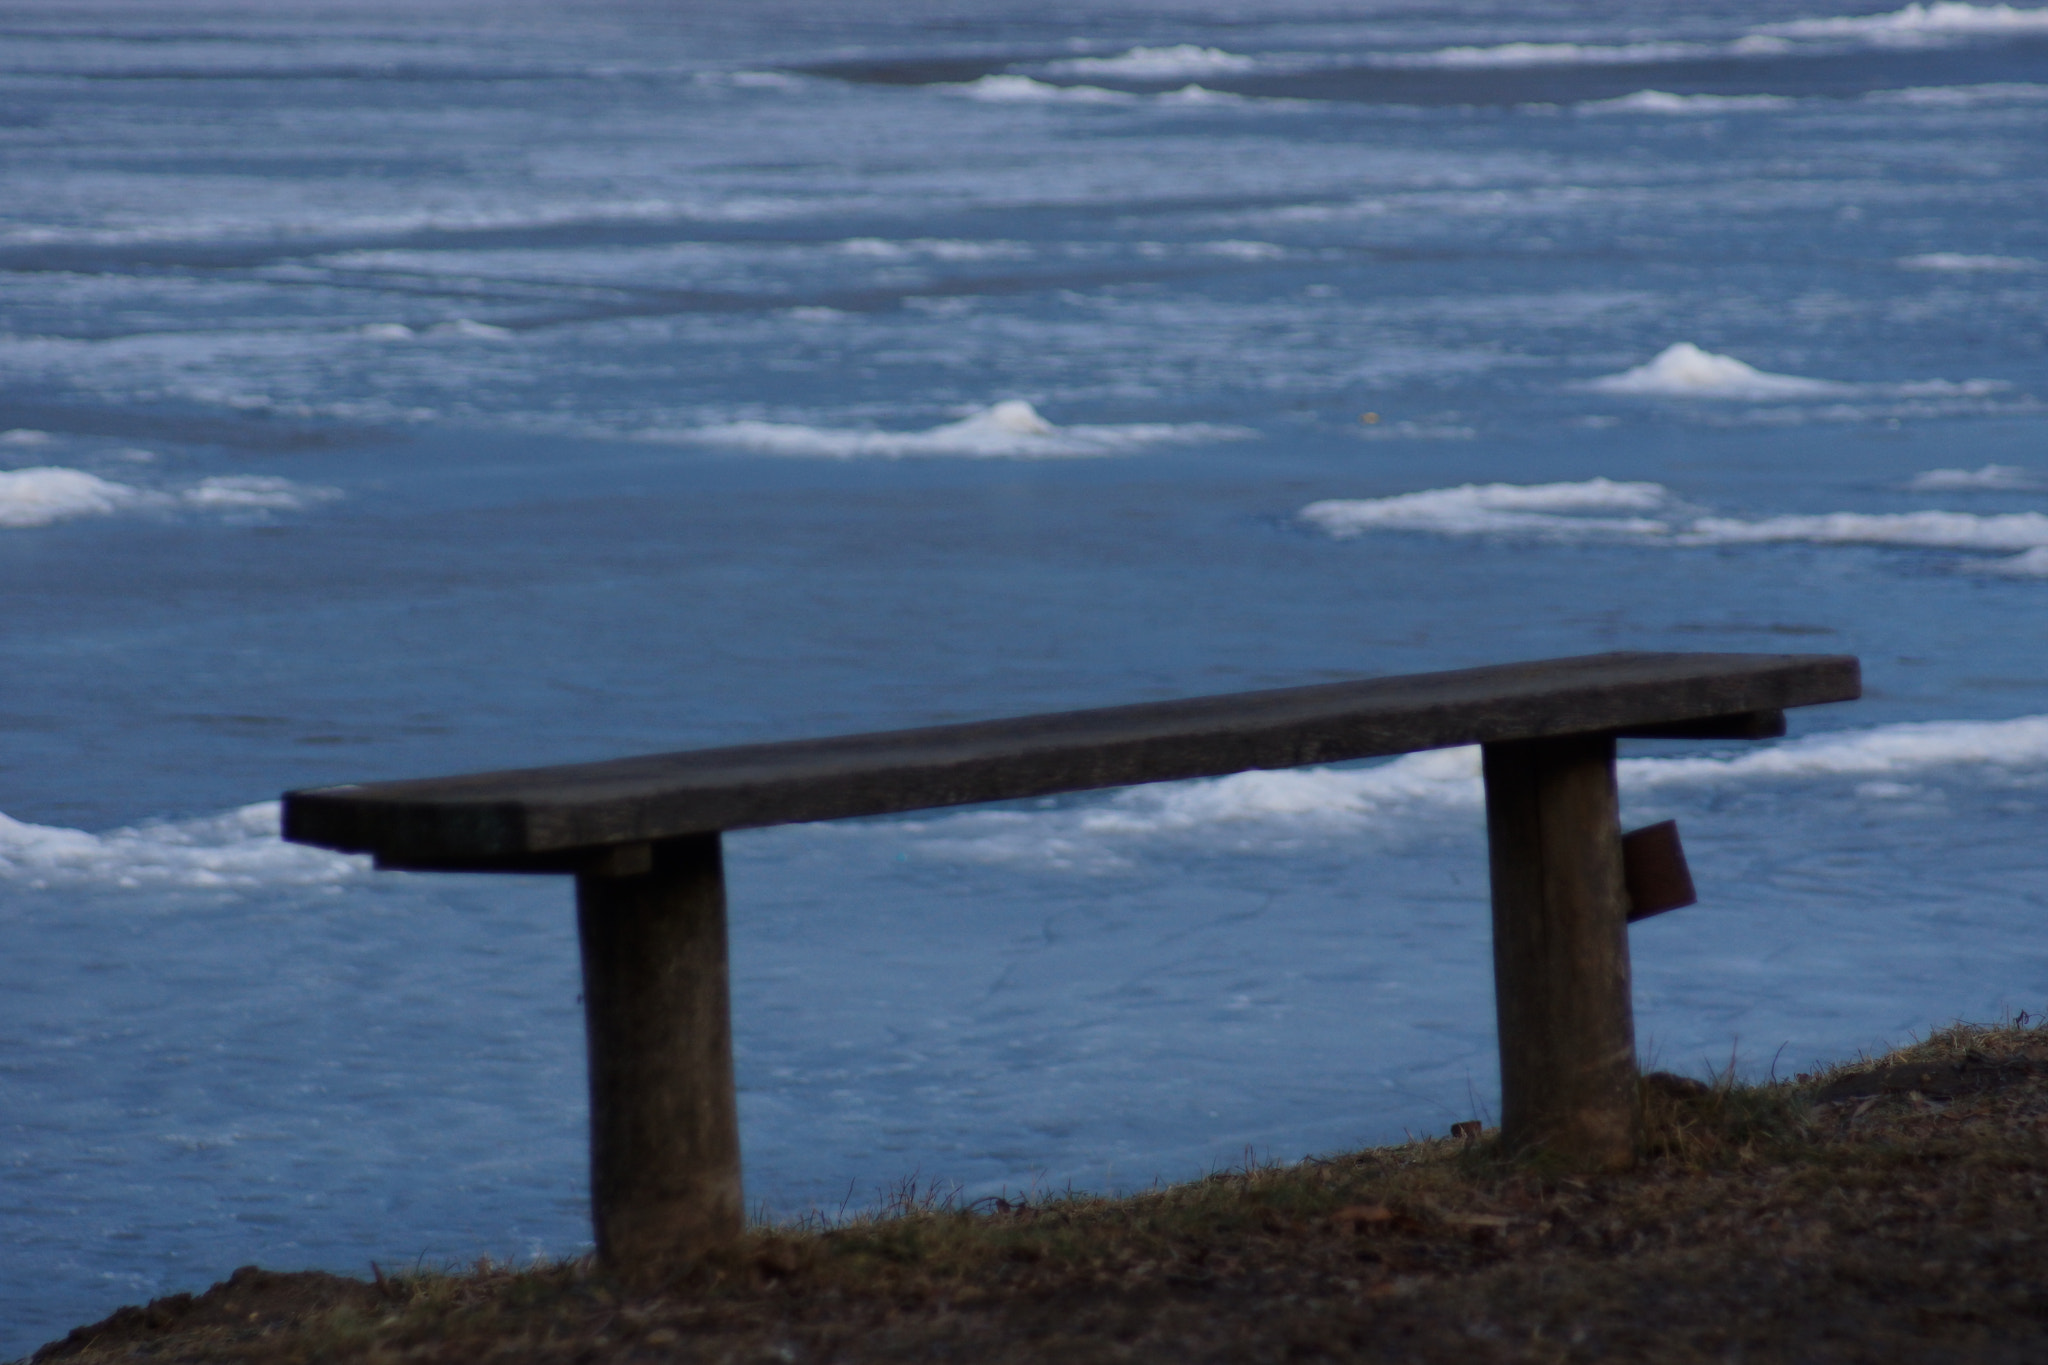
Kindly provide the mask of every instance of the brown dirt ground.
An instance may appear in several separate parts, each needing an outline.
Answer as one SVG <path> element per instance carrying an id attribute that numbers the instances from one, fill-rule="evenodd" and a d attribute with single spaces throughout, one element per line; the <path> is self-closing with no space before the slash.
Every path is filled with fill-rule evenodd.
<path id="1" fill-rule="evenodd" d="M 1489 1139 L 1427 1141 L 1280 1167 L 1231 1172 L 1121 1200 L 1080 1197 L 964 1209 L 908 1191 L 893 1210 L 834 1228 L 755 1228 L 739 1254 L 655 1292 L 631 1292 L 581 1263 L 360 1279 L 243 1269 L 201 1296 L 175 1295 L 79 1329 L 31 1358 L 42 1362 L 759 1362 L 1461 1362 L 2048 1362 L 2048 1029 L 1956 1026 L 1904 1051 L 1776 1086 L 1706 1086 L 1669 1077 L 1646 1078 L 1644 1159 L 1633 1173 L 1577 1179 L 1501 1160 Z"/>

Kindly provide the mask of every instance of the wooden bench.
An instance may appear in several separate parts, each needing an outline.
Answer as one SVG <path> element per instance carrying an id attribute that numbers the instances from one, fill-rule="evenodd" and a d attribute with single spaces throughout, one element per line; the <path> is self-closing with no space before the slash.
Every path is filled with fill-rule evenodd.
<path id="1" fill-rule="evenodd" d="M 1614 754 L 1617 737 L 1762 739 L 1784 734 L 1783 709 L 1858 697 L 1858 661 L 1846 656 L 1617 653 L 797 742 L 741 746 L 585 764 L 295 791 L 283 798 L 287 839 L 373 856 L 381 869 L 573 873 L 582 953 L 589 1066 L 593 1221 L 600 1260 L 628 1276 L 658 1275 L 732 1242 L 744 1222 L 729 1005 L 721 832 L 1350 760 L 1474 743 L 1483 745 L 1505 1146 L 1583 1169 L 1621 1168 L 1634 1158 L 1637 1077 Z"/>

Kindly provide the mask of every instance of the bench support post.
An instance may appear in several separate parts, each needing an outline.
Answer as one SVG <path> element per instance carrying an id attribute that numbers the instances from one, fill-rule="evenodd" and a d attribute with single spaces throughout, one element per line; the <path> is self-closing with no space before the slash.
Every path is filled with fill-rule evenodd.
<path id="1" fill-rule="evenodd" d="M 743 1227 L 743 1213 L 729 999 L 725 893 L 718 833 L 666 840 L 637 857 L 613 857 L 577 875 L 578 922 L 582 953 L 590 1096 L 592 1214 L 599 1261 L 608 1269 L 631 1280 L 654 1280 L 735 1242 Z"/>
<path id="2" fill-rule="evenodd" d="M 1638 1104 L 1624 882 L 1615 778 L 1615 740 L 1610 734 L 1486 744 L 1484 762 L 1492 892 L 1496 996 L 1502 1083 L 1502 1142 L 1508 1153 L 1541 1153 L 1576 1170 L 1616 1170 L 1633 1164 Z"/>

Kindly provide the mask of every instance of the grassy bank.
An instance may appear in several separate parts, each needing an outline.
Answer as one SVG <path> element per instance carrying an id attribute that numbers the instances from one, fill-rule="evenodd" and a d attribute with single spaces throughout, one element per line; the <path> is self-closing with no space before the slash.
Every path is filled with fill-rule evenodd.
<path id="1" fill-rule="evenodd" d="M 1502 1162 L 1487 1137 L 1425 1141 L 1287 1166 L 1231 1172 L 1121 1200 L 1078 1197 L 960 1209 L 909 1196 L 887 1213 L 827 1230 L 756 1229 L 739 1254 L 657 1294 L 632 1294 L 580 1264 L 357 1279 L 245 1269 L 201 1296 L 179 1295 L 118 1313 L 38 1352 L 36 1362 L 931 1361 L 2025 1361 L 2048 1361 L 2048 1032 L 2023 1026 L 1950 1028 L 1911 1048 L 1785 1084 L 1711 1087 L 1658 1076 L 1645 1081 L 1645 1160 L 1630 1174 L 1577 1179 Z"/>

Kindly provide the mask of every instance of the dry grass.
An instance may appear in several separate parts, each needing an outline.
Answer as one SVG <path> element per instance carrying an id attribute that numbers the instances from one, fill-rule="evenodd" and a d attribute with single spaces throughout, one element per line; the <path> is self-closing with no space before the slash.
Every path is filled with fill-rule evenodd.
<path id="1" fill-rule="evenodd" d="M 1645 1082 L 1645 1160 L 1629 1174 L 1573 1180 L 1500 1160 L 1490 1141 L 1432 1140 L 1288 1166 L 1235 1171 L 1125 1199 L 1071 1198 L 965 1207 L 907 1188 L 891 1210 L 835 1228 L 757 1228 L 737 1255 L 657 1294 L 631 1294 L 580 1264 L 356 1280 L 244 1270 L 209 1292 L 125 1310 L 37 1353 L 39 1361 L 403 1362 L 1196 1361 L 2048 1361 L 2048 1167 L 2048 1033 L 2021 1025 L 1954 1027 L 1902 1052 L 1774 1086 L 1707 1086 L 1654 1076 Z"/>

